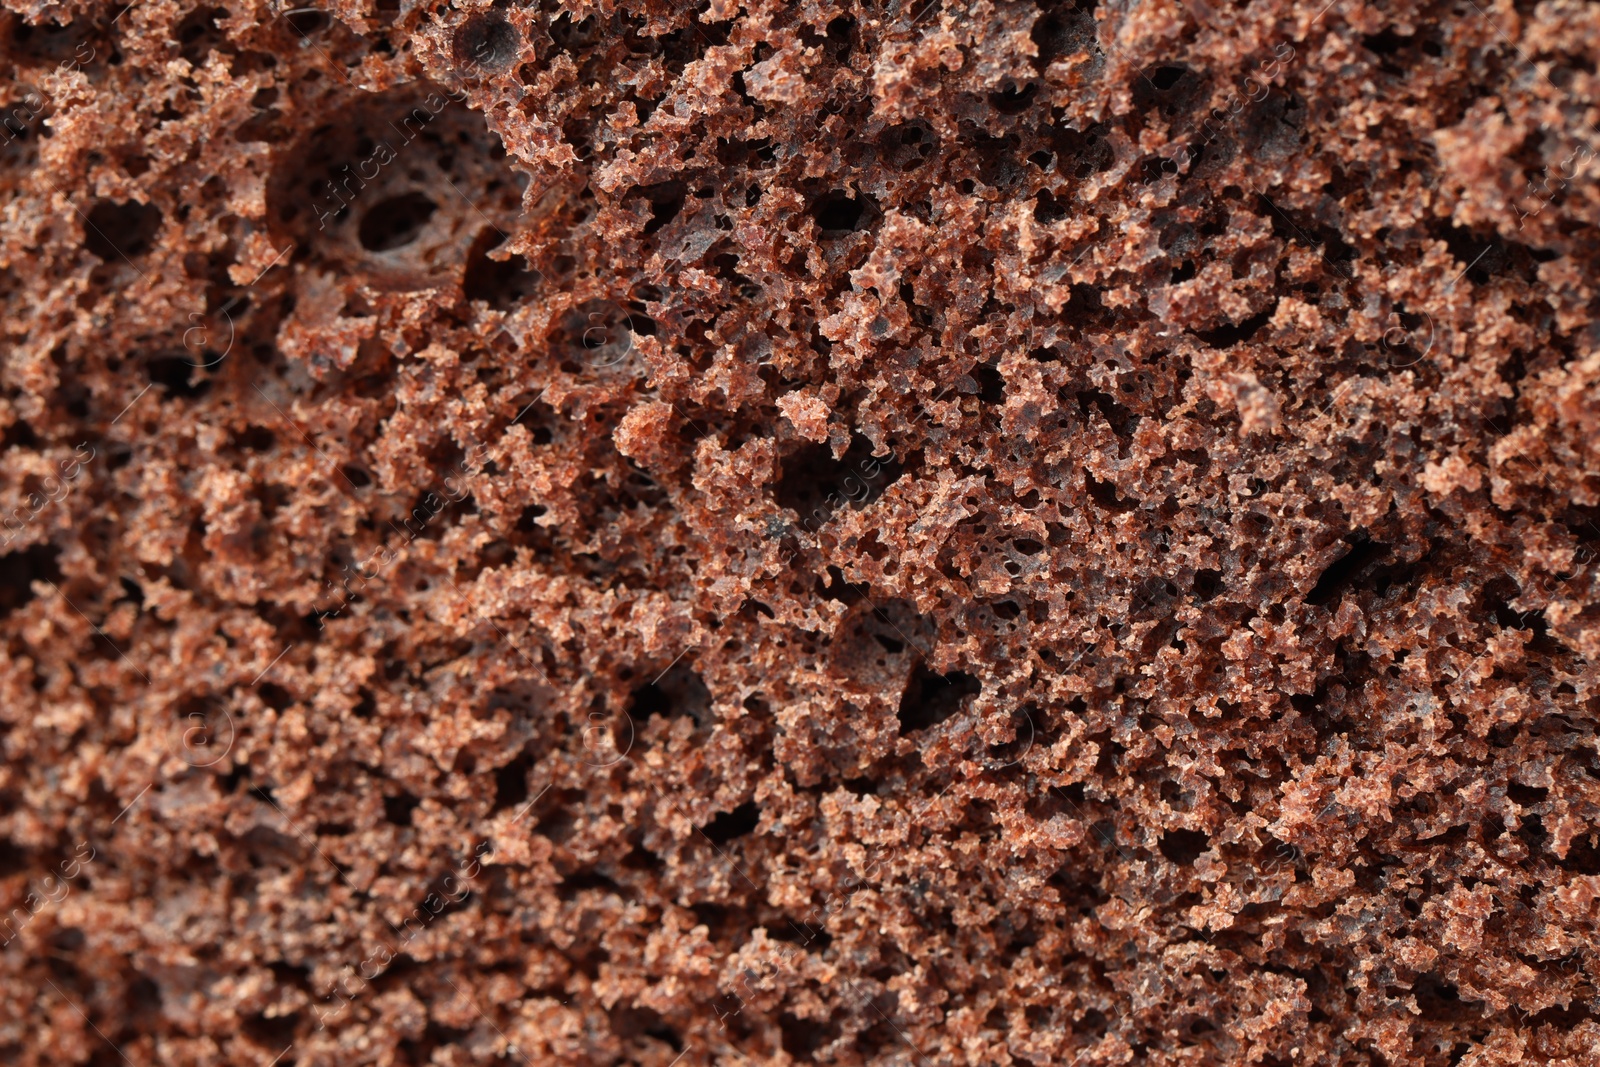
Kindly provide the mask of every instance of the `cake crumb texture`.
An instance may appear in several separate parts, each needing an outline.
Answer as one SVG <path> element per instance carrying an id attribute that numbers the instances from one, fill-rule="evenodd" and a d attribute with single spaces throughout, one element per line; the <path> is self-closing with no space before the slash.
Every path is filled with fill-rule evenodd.
<path id="1" fill-rule="evenodd" d="M 608 2 L 145 0 L 130 5 L 4 0 L 0 26 L 0 642 L 0 1062 L 30 1065 L 903 1064 L 907 1066 L 1600 1064 L 1600 322 L 1597 305 L 1600 7 L 1576 3 L 1146 2 Z"/>

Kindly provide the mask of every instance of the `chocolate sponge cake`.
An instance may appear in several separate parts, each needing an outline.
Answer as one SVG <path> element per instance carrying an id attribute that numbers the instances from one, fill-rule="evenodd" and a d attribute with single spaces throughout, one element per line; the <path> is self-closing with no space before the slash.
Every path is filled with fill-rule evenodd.
<path id="1" fill-rule="evenodd" d="M 0 25 L 0 434 L 0 1062 L 21 1065 L 622 1065 L 1488 1065 L 1600 1063 L 1600 186 L 1600 8 L 1576 3 L 911 0 L 907 3 L 140 0 L 5 0 Z"/>

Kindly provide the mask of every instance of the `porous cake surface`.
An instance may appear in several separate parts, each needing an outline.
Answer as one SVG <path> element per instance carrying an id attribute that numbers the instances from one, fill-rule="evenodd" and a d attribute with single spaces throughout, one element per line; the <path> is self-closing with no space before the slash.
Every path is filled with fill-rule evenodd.
<path id="1" fill-rule="evenodd" d="M 1594 1064 L 1600 1061 L 1600 672 L 1600 329 L 1595 310 L 1600 7 L 1574 3 L 1149 2 L 673 3 L 141 0 L 129 6 L 6 0 L 0 26 L 0 433 L 0 1061 L 22 1065 L 589 1065 Z"/>

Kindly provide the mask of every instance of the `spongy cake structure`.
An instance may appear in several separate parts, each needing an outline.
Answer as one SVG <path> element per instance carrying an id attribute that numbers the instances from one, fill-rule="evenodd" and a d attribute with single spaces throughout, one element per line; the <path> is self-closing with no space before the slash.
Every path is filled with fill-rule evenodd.
<path id="1" fill-rule="evenodd" d="M 1574 3 L 993 3 L 459 3 L 140 0 L 130 6 L 4 2 L 0 294 L 4 303 L 0 563 L 0 1060 L 12 1064 L 901 1064 L 906 1065 L 1600 1063 L 1600 673 L 1600 326 L 1595 309 L 1600 8 Z"/>

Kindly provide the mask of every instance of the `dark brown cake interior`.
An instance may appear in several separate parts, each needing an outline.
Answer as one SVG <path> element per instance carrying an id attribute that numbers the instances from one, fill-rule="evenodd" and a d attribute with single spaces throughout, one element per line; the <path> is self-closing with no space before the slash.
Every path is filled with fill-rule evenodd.
<path id="1" fill-rule="evenodd" d="M 591 1064 L 1596 1063 L 1600 646 L 1600 360 L 1594 303 L 1599 9 L 1572 5 L 1096 4 L 443 4 L 6 4 L 0 158 L 0 293 L 4 314 L 0 708 L 0 1059 L 16 1064 Z"/>

